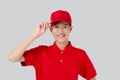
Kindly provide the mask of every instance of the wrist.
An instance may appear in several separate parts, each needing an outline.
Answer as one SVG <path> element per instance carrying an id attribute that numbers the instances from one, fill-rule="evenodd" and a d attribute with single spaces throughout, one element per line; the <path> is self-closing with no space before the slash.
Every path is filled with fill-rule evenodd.
<path id="1" fill-rule="evenodd" d="M 39 34 L 38 36 L 38 34 L 34 32 L 31 36 L 32 39 L 36 39 L 42 35 L 43 34 Z"/>

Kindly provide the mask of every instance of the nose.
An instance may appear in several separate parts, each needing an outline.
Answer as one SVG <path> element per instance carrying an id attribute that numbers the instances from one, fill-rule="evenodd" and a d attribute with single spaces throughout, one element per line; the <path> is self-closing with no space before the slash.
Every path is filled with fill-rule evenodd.
<path id="1" fill-rule="evenodd" d="M 61 27 L 58 29 L 59 33 L 63 33 L 64 29 L 63 31 L 63 27 Z"/>

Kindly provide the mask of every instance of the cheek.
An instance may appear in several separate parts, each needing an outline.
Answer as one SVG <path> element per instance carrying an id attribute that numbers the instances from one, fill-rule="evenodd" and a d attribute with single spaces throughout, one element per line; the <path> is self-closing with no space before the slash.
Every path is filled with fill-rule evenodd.
<path id="1" fill-rule="evenodd" d="M 52 31 L 50 32 L 55 32 L 55 29 L 53 28 L 49 29 Z"/>
<path id="2" fill-rule="evenodd" d="M 65 30 L 64 32 L 69 35 L 71 31 L 72 30 Z"/>
<path id="3" fill-rule="evenodd" d="M 52 35 L 54 36 L 56 33 L 56 31 L 55 30 L 51 30 Z"/>

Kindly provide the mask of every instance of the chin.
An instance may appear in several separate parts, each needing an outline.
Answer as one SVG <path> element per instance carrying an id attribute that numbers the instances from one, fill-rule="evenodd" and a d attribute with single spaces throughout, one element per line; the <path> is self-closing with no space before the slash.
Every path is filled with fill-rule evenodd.
<path id="1" fill-rule="evenodd" d="M 65 43 L 69 40 L 56 40 L 56 42 L 61 43 Z"/>

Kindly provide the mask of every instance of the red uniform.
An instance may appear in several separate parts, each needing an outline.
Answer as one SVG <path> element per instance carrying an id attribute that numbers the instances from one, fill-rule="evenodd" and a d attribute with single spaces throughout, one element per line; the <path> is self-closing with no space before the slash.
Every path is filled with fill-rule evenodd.
<path id="1" fill-rule="evenodd" d="M 92 78 L 96 76 L 96 71 L 92 63 L 84 50 L 77 48 L 73 47 L 69 41 L 69 43 L 64 50 L 60 50 L 57 46 L 55 42 L 54 43 L 54 44 L 50 46 L 41 45 L 35 48 L 29 50 L 25 52 L 24 56 L 25 60 L 25 62 L 20 63 L 24 66 L 29 66 L 29 65 L 34 67 L 36 74 L 36 80 L 78 80 L 78 74 L 87 79 L 88 80 L 91 78 Z"/>

